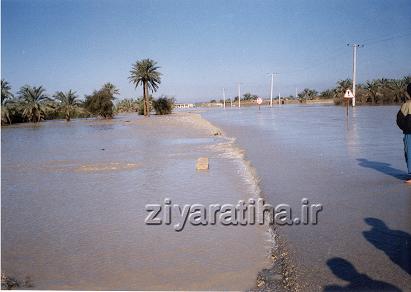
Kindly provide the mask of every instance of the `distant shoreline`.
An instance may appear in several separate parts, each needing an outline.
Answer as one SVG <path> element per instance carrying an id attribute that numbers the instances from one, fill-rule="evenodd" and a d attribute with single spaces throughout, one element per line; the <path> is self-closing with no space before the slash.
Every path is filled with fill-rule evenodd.
<path id="1" fill-rule="evenodd" d="M 297 100 L 285 100 L 282 105 L 322 105 L 342 107 L 344 106 L 343 104 L 335 105 L 333 99 L 321 99 L 317 100 L 308 100 L 302 103 Z M 54 119 L 45 119 L 38 123 L 29 122 L 25 122 L 9 124 L 2 124 L 1 127 L 4 128 L 13 128 L 23 126 L 41 126 L 42 123 L 55 121 L 56 122 L 62 122 L 67 123 L 63 118 L 58 118 Z M 181 111 L 175 109 L 171 115 L 172 116 L 177 114 L 186 113 L 192 113 L 192 112 L 202 108 L 223 108 L 218 103 L 212 104 L 208 103 L 201 103 L 195 107 L 191 108 Z M 107 121 L 119 119 L 117 118 L 122 115 L 134 114 L 138 114 L 135 112 L 119 112 L 111 119 L 105 119 L 98 117 L 80 117 L 72 118 L 71 122 L 75 121 L 88 120 L 103 120 Z M 399 106 L 402 104 L 358 104 L 357 107 L 370 107 L 377 106 L 375 107 L 386 106 Z M 254 101 L 241 101 L 241 107 L 256 107 L 259 105 Z M 260 107 L 262 108 L 270 106 L 270 101 L 264 100 Z M 229 103 L 226 105 L 226 109 L 234 108 L 238 108 L 238 102 L 231 107 Z M 278 100 L 273 101 L 273 107 L 278 106 Z"/>

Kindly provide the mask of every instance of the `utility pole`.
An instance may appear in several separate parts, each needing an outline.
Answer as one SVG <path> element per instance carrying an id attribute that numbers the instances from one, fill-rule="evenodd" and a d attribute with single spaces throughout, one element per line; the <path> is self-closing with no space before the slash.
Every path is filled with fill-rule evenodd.
<path id="1" fill-rule="evenodd" d="M 353 86 L 352 91 L 354 97 L 352 99 L 352 106 L 355 107 L 356 86 L 356 71 L 357 53 L 357 48 L 364 47 L 364 45 L 352 44 L 347 44 L 347 46 L 352 46 L 353 50 L 353 61 L 352 82 Z"/>
<path id="2" fill-rule="evenodd" d="M 281 103 L 281 99 L 280 101 L 281 97 L 280 99 L 280 93 L 279 91 L 278 100 L 278 105 L 282 104 Z M 274 73 L 278 75 L 280 73 Z M 278 87 L 279 87 L 279 86 L 278 85 Z"/>
<path id="3" fill-rule="evenodd" d="M 297 98 L 297 86 L 295 89 L 295 98 Z"/>
<path id="4" fill-rule="evenodd" d="M 278 75 L 280 73 L 276 73 L 274 72 L 272 73 L 268 73 L 266 74 L 271 75 L 271 83 L 270 98 L 270 107 L 274 106 L 273 105 L 273 96 L 274 80 L 274 75 Z M 280 102 L 279 103 L 280 105 Z"/>
<path id="5" fill-rule="evenodd" d="M 223 106 L 224 110 L 226 106 L 226 99 L 225 92 L 225 88 L 223 88 Z"/>
<path id="6" fill-rule="evenodd" d="M 271 73 L 271 84 L 270 99 L 270 107 L 274 106 L 273 105 L 273 89 L 274 77 L 274 73 Z"/>
<path id="7" fill-rule="evenodd" d="M 241 83 L 238 83 L 238 106 L 240 109 L 241 105 Z"/>

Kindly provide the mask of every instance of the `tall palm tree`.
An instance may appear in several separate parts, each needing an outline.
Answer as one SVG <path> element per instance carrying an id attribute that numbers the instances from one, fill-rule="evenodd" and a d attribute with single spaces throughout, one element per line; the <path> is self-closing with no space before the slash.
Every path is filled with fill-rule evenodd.
<path id="1" fill-rule="evenodd" d="M 103 85 L 103 87 L 104 89 L 109 91 L 109 92 L 112 96 L 120 94 L 119 89 L 113 84 L 109 82 L 108 82 Z"/>
<path id="2" fill-rule="evenodd" d="M 44 113 L 47 106 L 47 102 L 52 100 L 45 94 L 45 89 L 41 86 L 37 87 L 33 87 L 26 85 L 22 87 L 18 93 L 19 99 L 19 104 L 21 108 L 23 118 L 31 122 L 40 122 L 43 117 L 44 119 Z"/>
<path id="3" fill-rule="evenodd" d="M 148 93 L 149 88 L 153 92 L 157 91 L 158 87 L 161 82 L 161 74 L 158 70 L 160 67 L 157 66 L 157 62 L 153 60 L 149 59 L 145 59 L 138 61 L 132 65 L 132 69 L 130 73 L 129 81 L 133 83 L 136 88 L 141 84 L 143 85 L 144 110 L 144 115 L 149 116 Z"/>
<path id="4" fill-rule="evenodd" d="M 75 92 L 74 92 L 70 89 L 69 91 L 65 93 L 61 91 L 57 92 L 54 96 L 55 99 L 59 101 L 59 107 L 63 110 L 65 114 L 65 118 L 67 122 L 71 120 L 71 115 L 73 111 L 77 108 L 79 104 L 78 97 Z"/>

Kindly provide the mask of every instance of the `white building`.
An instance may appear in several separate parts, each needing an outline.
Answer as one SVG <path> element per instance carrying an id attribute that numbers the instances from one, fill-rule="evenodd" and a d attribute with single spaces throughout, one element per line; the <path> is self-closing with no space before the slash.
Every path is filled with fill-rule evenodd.
<path id="1" fill-rule="evenodd" d="M 175 108 L 193 108 L 194 106 L 195 105 L 191 103 L 185 104 L 181 103 L 177 103 L 173 106 L 175 106 Z"/>

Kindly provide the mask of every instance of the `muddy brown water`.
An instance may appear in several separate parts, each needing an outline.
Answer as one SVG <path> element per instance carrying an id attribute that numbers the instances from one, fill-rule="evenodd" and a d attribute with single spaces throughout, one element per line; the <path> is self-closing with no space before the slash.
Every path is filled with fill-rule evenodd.
<path id="1" fill-rule="evenodd" d="M 43 122 L 39 126 L 21 125 L 2 128 L 2 199 L 2 271 L 19 281 L 29 276 L 35 289 L 155 290 L 194 289 L 208 290 L 212 289 L 243 290 L 254 287 L 258 271 L 267 265 L 267 252 L 271 246 L 265 228 L 260 226 L 193 226 L 187 223 L 183 231 L 177 233 L 171 225 L 145 225 L 145 204 L 162 204 L 167 197 L 175 204 L 235 204 L 241 199 L 247 199 L 255 195 L 255 184 L 239 154 L 235 152 L 225 138 L 213 135 L 213 130 L 198 119 L 183 117 L 152 117 L 147 120 L 132 114 L 109 121 L 93 120 L 55 121 Z M 200 172 L 195 170 L 196 159 L 203 156 L 210 158 L 210 171 Z"/>

